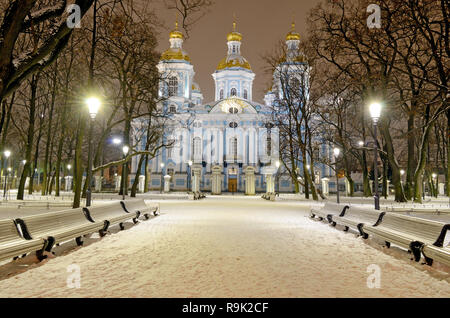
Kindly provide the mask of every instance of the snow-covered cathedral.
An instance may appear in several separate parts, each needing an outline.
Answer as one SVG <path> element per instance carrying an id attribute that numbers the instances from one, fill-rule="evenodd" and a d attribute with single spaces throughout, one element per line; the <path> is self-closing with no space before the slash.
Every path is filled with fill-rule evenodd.
<path id="1" fill-rule="evenodd" d="M 187 190 L 211 192 L 216 195 L 225 192 L 241 192 L 251 195 L 257 192 L 292 192 L 294 188 L 289 176 L 279 173 L 279 129 L 271 124 L 272 112 L 272 104 L 275 99 L 275 89 L 267 93 L 263 104 L 254 101 L 252 92 L 255 75 L 250 64 L 241 52 L 242 36 L 236 29 L 236 23 L 233 23 L 233 30 L 227 36 L 227 54 L 219 63 L 212 76 L 215 82 L 215 101 L 207 103 L 203 103 L 203 96 L 199 86 L 194 80 L 195 72 L 188 53 L 183 49 L 183 35 L 178 29 L 178 25 L 170 34 L 170 47 L 161 56 L 158 68 L 162 78 L 159 90 L 159 94 L 163 101 L 158 105 L 168 118 L 165 124 L 163 142 L 168 146 L 161 149 L 148 166 L 151 177 L 149 187 L 153 190 L 163 189 L 165 183 L 165 191 L 183 191 Z M 284 66 L 295 65 L 296 72 L 306 72 L 298 77 L 308 74 L 305 60 L 298 56 L 300 37 L 293 28 L 286 37 L 287 57 L 281 62 Z M 137 158 L 132 162 L 132 172 L 136 172 Z M 279 84 L 274 73 L 274 88 Z M 136 128 L 142 127 L 142 123 L 135 123 Z M 299 68 L 298 64 L 304 64 L 306 68 Z"/>

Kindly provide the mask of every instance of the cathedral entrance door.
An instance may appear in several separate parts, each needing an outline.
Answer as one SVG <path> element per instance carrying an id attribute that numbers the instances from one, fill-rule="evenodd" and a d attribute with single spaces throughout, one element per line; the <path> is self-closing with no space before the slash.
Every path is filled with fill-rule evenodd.
<path id="1" fill-rule="evenodd" d="M 228 191 L 233 193 L 237 192 L 237 179 L 235 178 L 229 178 L 228 183 Z"/>

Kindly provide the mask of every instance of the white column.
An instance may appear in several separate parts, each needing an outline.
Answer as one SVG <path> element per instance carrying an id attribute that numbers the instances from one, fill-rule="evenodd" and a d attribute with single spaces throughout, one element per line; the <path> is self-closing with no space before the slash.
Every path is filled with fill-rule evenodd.
<path id="1" fill-rule="evenodd" d="M 116 191 L 120 191 L 121 183 L 121 176 L 116 176 L 115 179 L 115 189 Z"/>
<path id="2" fill-rule="evenodd" d="M 329 179 L 327 178 L 323 178 L 322 181 L 322 191 L 323 195 L 328 195 L 329 193 Z"/>
<path id="3" fill-rule="evenodd" d="M 189 161 L 191 157 L 190 156 L 191 147 L 190 146 L 190 136 L 189 131 L 188 129 L 184 129 L 183 132 L 183 162 L 184 164 L 188 162 Z"/>
<path id="4" fill-rule="evenodd" d="M 259 158 L 259 148 L 260 148 L 258 144 L 259 140 L 258 130 L 255 130 L 254 139 L 254 163 L 256 164 L 258 162 Z"/>
<path id="5" fill-rule="evenodd" d="M 255 164 L 255 132 L 254 128 L 250 128 L 249 131 L 249 164 Z"/>
<path id="6" fill-rule="evenodd" d="M 443 195 L 441 196 L 445 195 L 445 184 L 443 183 L 439 183 L 438 186 L 438 191 L 439 195 Z"/>
<path id="7" fill-rule="evenodd" d="M 218 139 L 219 145 L 219 160 L 219 164 L 222 164 L 223 162 L 224 149 L 223 136 L 224 131 L 222 130 L 223 129 L 219 130 L 219 141 Z"/>
<path id="8" fill-rule="evenodd" d="M 165 175 L 164 178 L 164 192 L 170 192 L 170 182 L 171 176 L 169 175 Z"/>
<path id="9" fill-rule="evenodd" d="M 205 159 L 208 165 L 210 165 L 212 161 L 211 152 L 212 145 L 211 144 L 211 130 L 209 129 L 207 129 L 206 134 L 206 155 Z"/>
<path id="10" fill-rule="evenodd" d="M 243 150 L 244 141 L 244 137 L 243 139 L 244 132 L 242 128 L 239 128 L 237 131 L 237 136 L 234 136 L 237 138 L 238 144 L 238 154 L 237 152 L 238 158 L 242 158 L 243 161 L 244 148 Z"/>
<path id="11" fill-rule="evenodd" d="M 141 175 L 140 177 L 139 175 L 139 186 L 138 184 L 139 191 L 140 193 L 144 193 L 145 185 L 145 176 Z"/>

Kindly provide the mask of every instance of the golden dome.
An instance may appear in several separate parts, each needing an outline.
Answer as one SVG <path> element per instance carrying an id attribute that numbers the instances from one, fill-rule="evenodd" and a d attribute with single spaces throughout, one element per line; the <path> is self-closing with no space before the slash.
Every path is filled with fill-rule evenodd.
<path id="1" fill-rule="evenodd" d="M 295 23 L 292 23 L 291 26 L 291 31 L 287 34 L 286 39 L 286 41 L 290 41 L 292 40 L 299 41 L 300 39 L 300 34 L 295 31 Z"/>
<path id="2" fill-rule="evenodd" d="M 178 22 L 175 23 L 175 28 L 170 34 L 170 38 L 173 39 L 183 39 L 183 35 L 178 29 Z"/>
<path id="3" fill-rule="evenodd" d="M 160 60 L 166 61 L 169 60 L 184 60 L 189 62 L 191 61 L 190 58 L 186 52 L 179 48 L 177 49 L 170 48 L 164 52 L 161 56 Z"/>
<path id="4" fill-rule="evenodd" d="M 238 32 L 236 30 L 236 22 L 233 22 L 233 31 L 229 33 L 228 32 L 227 39 L 228 42 L 233 41 L 241 41 L 242 39 L 242 35 Z"/>
<path id="5" fill-rule="evenodd" d="M 249 63 L 245 58 L 241 57 L 224 57 L 219 63 L 216 70 L 221 70 L 229 68 L 238 67 L 244 68 L 250 70 L 251 70 L 251 67 Z"/>

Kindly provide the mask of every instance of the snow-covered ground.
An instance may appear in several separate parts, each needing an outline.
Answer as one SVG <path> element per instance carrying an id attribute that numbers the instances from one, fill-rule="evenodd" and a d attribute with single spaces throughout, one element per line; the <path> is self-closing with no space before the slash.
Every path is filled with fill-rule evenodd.
<path id="1" fill-rule="evenodd" d="M 411 262 L 409 254 L 394 247 L 388 250 L 371 241 L 365 241 L 351 233 L 345 233 L 308 217 L 310 203 L 290 201 L 269 202 L 259 198 L 227 197 L 210 197 L 201 201 L 164 200 L 161 204 L 161 215 L 149 221 L 143 221 L 136 226 L 128 225 L 126 231 L 116 232 L 101 239 L 94 235 L 87 245 L 77 249 L 72 242 L 57 248 L 57 257 L 40 264 L 25 265 L 31 261 L 30 257 L 0 267 L 0 297 L 355 297 L 450 297 L 450 275 L 447 268 L 438 265 L 432 268 Z M 68 288 L 67 281 L 71 274 L 68 270 L 73 263 L 80 267 L 81 288 Z M 367 282 L 372 268 L 380 268 L 380 288 L 368 288 Z"/>

